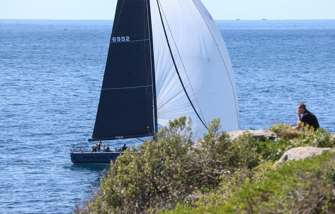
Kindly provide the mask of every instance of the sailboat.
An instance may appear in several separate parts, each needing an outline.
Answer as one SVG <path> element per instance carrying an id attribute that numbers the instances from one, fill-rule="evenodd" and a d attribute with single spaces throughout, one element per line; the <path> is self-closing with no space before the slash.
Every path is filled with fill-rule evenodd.
<path id="1" fill-rule="evenodd" d="M 205 133 L 209 121 L 220 117 L 222 129 L 226 131 L 234 131 L 239 130 L 238 102 L 234 75 L 229 55 L 225 43 L 219 30 L 212 17 L 200 0 L 118 0 L 102 86 L 95 124 L 91 142 L 147 137 L 154 136 L 158 131 L 159 125 L 164 126 L 171 120 L 184 116 L 191 117 L 193 122 L 193 132 L 199 135 Z M 73 163 L 100 163 L 113 161 L 123 152 L 95 153 L 91 152 L 71 151 L 71 159 Z"/>

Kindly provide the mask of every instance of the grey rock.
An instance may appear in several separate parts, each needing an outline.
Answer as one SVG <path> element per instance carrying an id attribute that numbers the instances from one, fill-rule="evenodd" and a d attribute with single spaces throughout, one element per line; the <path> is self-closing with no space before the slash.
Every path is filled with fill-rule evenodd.
<path id="1" fill-rule="evenodd" d="M 320 155 L 324 152 L 335 152 L 335 149 L 327 148 L 308 147 L 299 147 L 297 148 L 293 148 L 285 152 L 281 158 L 274 164 L 274 166 L 279 165 L 287 161 L 294 160 L 302 160 L 307 158 L 311 158 L 315 156 Z"/>
<path id="2" fill-rule="evenodd" d="M 252 134 L 255 140 L 258 140 L 263 141 L 267 138 L 274 140 L 278 139 L 278 136 L 273 132 L 269 130 L 243 130 L 245 131 L 241 131 L 229 132 L 230 138 L 232 140 L 238 138 L 238 137 L 243 135 L 246 132 L 248 132 Z M 196 149 L 200 149 L 202 146 L 202 141 L 200 140 L 198 140 L 191 146 Z"/>
<path id="3" fill-rule="evenodd" d="M 272 140 L 276 140 L 278 137 L 275 133 L 269 130 L 248 130 L 246 131 L 252 134 L 255 140 L 258 140 L 263 141 L 267 138 L 271 139 Z M 230 135 L 231 139 L 235 139 L 244 134 L 243 133 L 247 132 L 245 131 L 236 131 L 234 132 L 229 132 L 228 134 Z"/>

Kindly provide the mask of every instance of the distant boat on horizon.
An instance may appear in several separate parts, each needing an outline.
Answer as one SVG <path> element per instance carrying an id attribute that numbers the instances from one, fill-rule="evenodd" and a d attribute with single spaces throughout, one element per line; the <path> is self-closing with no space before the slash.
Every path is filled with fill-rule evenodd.
<path id="1" fill-rule="evenodd" d="M 262 20 L 268 20 L 264 18 L 263 18 Z"/>
<path id="2" fill-rule="evenodd" d="M 240 19 L 236 19 L 236 21 L 240 21 Z"/>

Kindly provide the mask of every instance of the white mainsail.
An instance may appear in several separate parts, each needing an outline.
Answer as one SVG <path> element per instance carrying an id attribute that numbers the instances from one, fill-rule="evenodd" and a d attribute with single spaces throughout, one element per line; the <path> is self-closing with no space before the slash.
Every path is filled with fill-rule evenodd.
<path id="1" fill-rule="evenodd" d="M 194 124 L 194 129 L 198 135 L 204 133 L 206 129 L 202 122 L 206 124 L 216 118 L 220 118 L 222 129 L 226 131 L 234 131 L 239 129 L 238 101 L 233 71 L 229 55 L 224 41 L 220 32 L 211 16 L 200 0 L 150 0 L 154 54 L 157 97 L 158 124 L 165 126 L 171 120 L 184 116 L 191 117 Z M 190 102 L 183 88 L 175 68 L 168 45 L 167 40 L 169 41 L 171 51 L 178 69 L 180 77 L 190 98 Z M 162 24 L 161 15 L 166 32 L 166 36 Z"/>

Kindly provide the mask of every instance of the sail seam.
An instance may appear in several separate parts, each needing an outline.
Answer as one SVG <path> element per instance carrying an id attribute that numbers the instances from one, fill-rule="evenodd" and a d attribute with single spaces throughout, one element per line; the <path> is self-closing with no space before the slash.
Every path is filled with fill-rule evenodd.
<path id="1" fill-rule="evenodd" d="M 237 117 L 239 117 L 238 114 L 239 116 L 237 109 L 237 99 L 235 93 L 236 95 L 236 92 L 233 86 L 229 71 L 227 67 L 226 63 L 218 46 L 220 44 L 220 40 L 219 39 L 219 43 L 217 43 L 212 32 L 205 19 L 204 16 L 198 6 L 194 1 L 195 0 L 192 0 L 193 3 L 198 10 L 201 15 L 201 16 L 203 19 L 209 31 L 212 36 L 213 39 L 217 45 L 217 47 L 219 51 L 221 57 L 225 66 L 230 82 L 232 89 L 234 93 L 235 106 Z M 238 121 L 238 125 L 240 129 L 240 127 L 239 120 Z"/>
<path id="2" fill-rule="evenodd" d="M 150 87 L 153 85 L 145 85 L 147 86 L 142 86 L 128 87 L 113 88 L 105 88 L 101 90 L 115 90 L 122 89 L 126 89 L 139 88 Z"/>
<path id="3" fill-rule="evenodd" d="M 172 52 L 168 37 L 167 36 L 167 35 L 164 23 L 162 16 L 160 2 L 159 0 L 156 0 L 161 20 L 161 21 L 163 28 L 166 39 L 170 53 L 175 68 L 182 86 L 185 93 L 193 109 L 200 120 L 207 130 L 207 127 L 205 123 L 200 116 L 192 102 L 187 92 L 183 82 L 182 80 L 178 69 L 174 58 Z M 178 52 L 179 54 L 179 51 Z M 185 67 L 184 68 L 185 70 Z"/>

